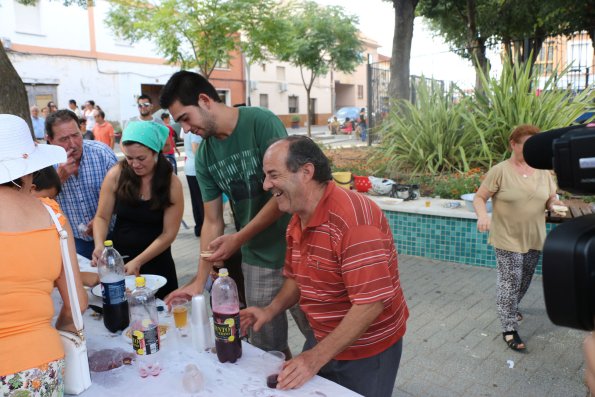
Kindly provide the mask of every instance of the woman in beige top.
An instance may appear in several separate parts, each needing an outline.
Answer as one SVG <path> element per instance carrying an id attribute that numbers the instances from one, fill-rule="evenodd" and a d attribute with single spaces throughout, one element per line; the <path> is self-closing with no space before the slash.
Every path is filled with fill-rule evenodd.
<path id="1" fill-rule="evenodd" d="M 517 333 L 518 323 L 523 318 L 518 309 L 518 305 L 528 289 L 538 261 L 546 235 L 545 228 L 545 210 L 561 202 L 557 200 L 555 183 L 549 171 L 531 168 L 525 161 L 523 155 L 523 145 L 529 137 L 538 133 L 539 129 L 532 125 L 521 125 L 512 131 L 509 140 L 512 153 L 510 158 L 498 164 L 490 169 L 475 196 L 473 203 L 478 217 L 477 226 L 480 232 L 489 231 L 489 243 L 495 248 L 497 265 L 497 307 L 503 332 L 503 339 L 511 349 L 518 351 L 525 350 L 526 346 Z M 491 219 L 487 212 L 486 203 L 491 196 L 493 201 L 493 215 Z"/>

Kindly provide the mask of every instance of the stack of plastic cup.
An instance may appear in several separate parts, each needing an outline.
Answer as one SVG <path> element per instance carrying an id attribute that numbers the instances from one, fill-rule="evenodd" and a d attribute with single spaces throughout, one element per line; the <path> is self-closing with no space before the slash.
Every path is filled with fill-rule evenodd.
<path id="1" fill-rule="evenodd" d="M 195 350 L 202 351 L 212 348 L 214 345 L 214 339 L 212 333 L 213 331 L 208 314 L 204 295 L 200 294 L 192 297 L 191 324 L 192 343 Z"/>

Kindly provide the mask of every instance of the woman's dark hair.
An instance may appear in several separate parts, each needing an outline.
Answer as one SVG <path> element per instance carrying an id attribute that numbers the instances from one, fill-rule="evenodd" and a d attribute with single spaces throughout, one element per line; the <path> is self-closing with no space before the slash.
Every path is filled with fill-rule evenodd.
<path id="1" fill-rule="evenodd" d="M 161 108 L 166 109 L 177 100 L 184 106 L 198 106 L 198 100 L 199 94 L 205 94 L 215 102 L 222 102 L 217 91 L 211 83 L 202 76 L 196 73 L 187 71 L 180 71 L 173 74 L 161 91 L 159 100 Z"/>
<path id="2" fill-rule="evenodd" d="M 171 163 L 159 151 L 151 184 L 151 191 L 150 208 L 153 210 L 164 210 L 172 205 L 170 194 L 170 188 L 173 171 Z M 133 206 L 138 204 L 139 196 L 140 198 L 141 179 L 124 158 L 120 163 L 121 171 L 116 192 L 116 199 Z M 122 144 L 128 146 L 137 142 L 128 141 Z M 148 148 L 153 154 L 155 153 L 152 149 Z"/>
<path id="3" fill-rule="evenodd" d="M 315 169 L 313 179 L 320 183 L 325 183 L 332 180 L 331 168 L 328 159 L 317 144 L 311 139 L 305 136 L 293 135 L 283 139 L 289 143 L 286 164 L 287 169 L 293 173 L 297 172 L 299 168 L 307 163 L 313 164 Z"/>
<path id="4" fill-rule="evenodd" d="M 61 191 L 61 182 L 58 174 L 56 170 L 53 166 L 48 166 L 38 171 L 33 173 L 33 178 L 32 182 L 35 186 L 35 190 L 37 191 L 54 188 L 57 192 L 58 195 Z"/>

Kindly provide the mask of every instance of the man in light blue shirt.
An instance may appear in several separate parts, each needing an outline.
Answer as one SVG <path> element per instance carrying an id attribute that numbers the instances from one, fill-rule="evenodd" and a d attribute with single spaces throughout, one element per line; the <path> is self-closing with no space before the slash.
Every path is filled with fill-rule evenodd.
<path id="1" fill-rule="evenodd" d="M 62 109 L 49 115 L 46 121 L 47 138 L 49 143 L 63 147 L 67 154 L 67 161 L 56 168 L 62 183 L 62 190 L 56 198 L 69 221 L 74 234 L 77 253 L 91 260 L 94 247 L 92 228 L 94 216 L 97 210 L 101 186 L 106 174 L 113 165 L 117 163 L 117 159 L 113 151 L 103 143 L 95 141 L 84 140 L 78 124 L 78 118 L 71 110 Z"/>
<path id="2" fill-rule="evenodd" d="M 45 142 L 45 134 L 44 127 L 45 119 L 39 116 L 39 109 L 36 105 L 32 105 L 30 110 L 32 125 L 34 132 L 35 140 L 39 142 Z"/>

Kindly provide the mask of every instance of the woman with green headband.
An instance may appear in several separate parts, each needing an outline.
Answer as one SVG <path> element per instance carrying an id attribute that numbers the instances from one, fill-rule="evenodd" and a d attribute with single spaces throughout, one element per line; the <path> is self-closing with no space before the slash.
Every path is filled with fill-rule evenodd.
<path id="1" fill-rule="evenodd" d="M 172 167 L 161 151 L 169 135 L 169 130 L 164 126 L 151 121 L 136 121 L 128 124 L 122 135 L 121 148 L 126 157 L 109 171 L 101 187 L 98 209 L 94 221 L 94 234 L 95 249 L 93 253 L 94 263 L 100 257 L 107 234 L 110 221 L 116 214 L 116 222 L 111 236 L 115 247 L 122 256 L 127 256 L 125 267 L 127 274 L 156 274 L 166 278 L 167 282 L 156 294 L 157 298 L 162 298 L 172 291 L 178 288 L 175 266 L 171 252 L 171 245 L 177 236 L 183 213 L 183 194 L 181 182 L 173 172 Z"/>

